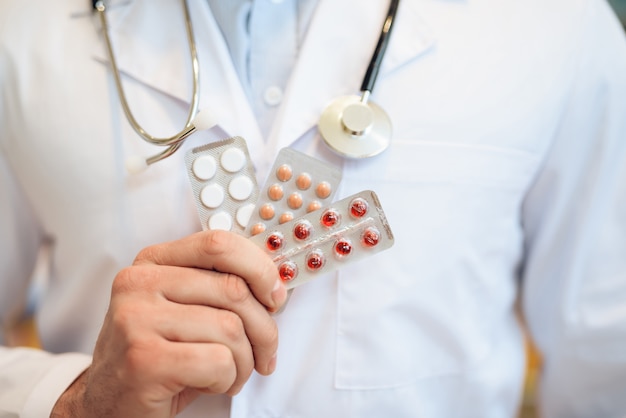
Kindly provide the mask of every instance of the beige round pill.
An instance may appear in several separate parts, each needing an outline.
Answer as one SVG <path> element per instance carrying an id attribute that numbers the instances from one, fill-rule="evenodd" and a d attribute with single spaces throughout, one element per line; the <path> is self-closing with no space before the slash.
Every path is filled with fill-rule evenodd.
<path id="1" fill-rule="evenodd" d="M 311 185 L 312 179 L 311 181 L 311 176 L 307 173 L 301 173 L 296 179 L 296 186 L 301 190 L 308 190 Z"/>
<path id="2" fill-rule="evenodd" d="M 251 235 L 257 235 L 265 231 L 266 227 L 265 228 L 265 224 L 261 223 L 257 223 L 251 227 Z"/>
<path id="3" fill-rule="evenodd" d="M 298 209 L 302 206 L 303 202 L 303 198 L 302 197 L 299 193 L 295 192 L 296 193 L 293 193 L 288 197 L 287 202 L 288 206 L 292 209 Z"/>
<path id="4" fill-rule="evenodd" d="M 281 215 L 279 218 L 279 224 L 283 224 L 290 221 L 294 218 L 293 213 L 289 212 L 286 212 L 282 214 Z"/>
<path id="5" fill-rule="evenodd" d="M 284 164 L 279 167 L 278 168 L 276 172 L 276 177 L 281 181 L 285 182 L 291 179 L 291 178 L 293 174 L 292 169 L 288 164 Z"/>
<path id="6" fill-rule="evenodd" d="M 319 198 L 323 199 L 327 198 L 331 195 L 332 189 L 331 185 L 328 182 L 324 181 L 320 183 L 319 183 L 316 188 L 316 194 Z"/>
<path id="7" fill-rule="evenodd" d="M 271 185 L 268 189 L 267 193 L 269 198 L 274 201 L 277 201 L 283 198 L 283 194 L 284 196 L 283 187 L 278 184 Z"/>
<path id="8" fill-rule="evenodd" d="M 321 203 L 318 201 L 313 201 L 309 203 L 307 207 L 307 213 L 310 212 L 312 212 L 321 208 Z"/>
<path id="9" fill-rule="evenodd" d="M 273 218 L 275 214 L 274 207 L 270 204 L 265 204 L 259 208 L 259 215 L 262 219 L 267 220 L 269 220 Z"/>

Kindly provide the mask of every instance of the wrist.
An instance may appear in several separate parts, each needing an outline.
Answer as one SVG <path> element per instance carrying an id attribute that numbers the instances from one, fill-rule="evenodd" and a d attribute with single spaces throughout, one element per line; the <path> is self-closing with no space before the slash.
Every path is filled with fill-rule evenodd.
<path id="1" fill-rule="evenodd" d="M 88 369 L 87 369 L 71 384 L 59 398 L 51 411 L 50 418 L 84 417 L 83 409 L 84 402 L 83 402 L 86 385 Z"/>

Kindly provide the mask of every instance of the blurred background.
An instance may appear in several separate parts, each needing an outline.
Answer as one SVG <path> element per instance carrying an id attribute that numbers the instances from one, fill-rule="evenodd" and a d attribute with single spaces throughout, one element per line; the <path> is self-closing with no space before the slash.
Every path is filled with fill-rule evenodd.
<path id="1" fill-rule="evenodd" d="M 523 401 L 520 409 L 518 418 L 539 418 L 537 411 L 537 386 L 541 365 L 541 357 L 529 338 L 526 342 L 527 354 L 527 369 L 526 378 L 524 386 L 524 392 Z M 626 29 L 626 0 L 607 0 L 616 13 L 622 24 Z"/>
<path id="2" fill-rule="evenodd" d="M 609 0 L 609 4 L 610 3 L 620 19 L 623 25 L 626 27 L 626 0 Z"/>

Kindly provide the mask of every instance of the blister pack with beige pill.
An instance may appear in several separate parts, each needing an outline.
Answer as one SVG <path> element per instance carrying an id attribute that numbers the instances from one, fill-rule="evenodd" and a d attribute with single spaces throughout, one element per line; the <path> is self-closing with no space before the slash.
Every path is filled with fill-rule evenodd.
<path id="1" fill-rule="evenodd" d="M 244 233 L 251 215 L 258 199 L 259 191 L 253 167 L 245 140 L 237 136 L 188 150 L 185 156 L 186 167 L 193 191 L 200 220 L 203 230 L 214 230 L 218 229 Z"/>
<path id="2" fill-rule="evenodd" d="M 251 215 L 246 231 L 249 235 L 254 236 L 266 230 L 272 226 L 285 223 L 329 204 L 332 200 L 339 186 L 342 176 L 341 170 L 334 166 L 290 148 L 282 148 L 278 155 L 259 194 L 259 199 L 254 210 Z"/>
<path id="3" fill-rule="evenodd" d="M 284 223 L 270 227 L 250 239 L 268 253 L 276 264 L 281 278 L 288 290 L 305 283 L 321 273 L 328 273 L 343 266 L 387 249 L 393 245 L 394 237 L 377 195 L 372 191 L 366 190 Z"/>

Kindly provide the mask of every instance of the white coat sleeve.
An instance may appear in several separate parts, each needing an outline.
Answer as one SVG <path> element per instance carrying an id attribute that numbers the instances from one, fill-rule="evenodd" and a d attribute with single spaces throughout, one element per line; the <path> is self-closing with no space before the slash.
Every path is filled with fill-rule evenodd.
<path id="1" fill-rule="evenodd" d="M 580 36 L 573 40 L 571 47 L 579 57 L 575 73 L 575 80 L 553 144 L 542 169 L 528 195 L 523 208 L 523 223 L 526 239 L 526 254 L 522 277 L 523 311 L 534 339 L 543 357 L 543 367 L 540 385 L 540 407 L 545 417 L 623 417 L 626 413 L 626 290 L 626 45 L 623 30 L 604 1 L 591 0 L 588 5 Z"/>

